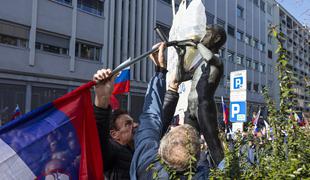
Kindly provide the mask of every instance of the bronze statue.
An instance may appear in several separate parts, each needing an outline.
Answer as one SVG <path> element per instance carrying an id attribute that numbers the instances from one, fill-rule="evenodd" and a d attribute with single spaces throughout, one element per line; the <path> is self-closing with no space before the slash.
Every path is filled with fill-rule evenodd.
<path id="1" fill-rule="evenodd" d="M 209 149 L 214 165 L 218 165 L 223 160 L 224 156 L 223 148 L 220 140 L 218 136 L 219 134 L 217 120 L 217 113 L 216 104 L 214 100 L 214 94 L 218 86 L 224 70 L 222 61 L 216 56 L 214 56 L 225 43 L 226 41 L 226 33 L 224 29 L 217 25 L 213 25 L 207 28 L 207 32 L 200 42 L 197 46 L 199 51 L 203 57 L 200 61 L 199 66 L 193 71 L 186 72 L 182 66 L 185 52 L 179 53 L 179 61 L 178 65 L 179 77 L 179 81 L 184 81 L 192 78 L 192 82 L 190 92 L 188 99 L 188 108 L 186 114 L 185 123 L 190 124 L 203 134 Z"/>

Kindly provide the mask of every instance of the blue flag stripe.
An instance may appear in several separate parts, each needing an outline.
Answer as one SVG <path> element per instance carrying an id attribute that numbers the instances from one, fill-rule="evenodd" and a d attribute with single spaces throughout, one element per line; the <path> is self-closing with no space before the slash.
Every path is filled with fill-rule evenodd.
<path id="1" fill-rule="evenodd" d="M 6 133 L 0 133 L 0 138 L 12 148 L 28 166 L 36 176 L 44 178 L 47 174 L 55 168 L 62 171 L 66 174 L 79 174 L 77 173 L 72 173 L 72 171 L 78 172 L 79 164 L 74 164 L 75 159 L 80 155 L 80 148 L 74 128 L 70 122 L 69 118 L 62 112 L 53 107 L 54 106 L 50 103 L 22 117 L 15 120 L 2 129 Z M 78 177 L 73 177 L 71 178 L 75 179 Z"/>
<path id="2" fill-rule="evenodd" d="M 115 84 L 130 80 L 130 69 L 127 69 L 123 70 L 120 74 L 115 80 L 114 82 Z"/>

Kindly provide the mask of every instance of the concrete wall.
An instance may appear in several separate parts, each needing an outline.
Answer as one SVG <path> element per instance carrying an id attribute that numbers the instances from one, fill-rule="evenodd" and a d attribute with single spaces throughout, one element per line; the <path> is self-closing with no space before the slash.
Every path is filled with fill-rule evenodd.
<path id="1" fill-rule="evenodd" d="M 68 5 L 69 6 L 59 4 L 52 1 L 46 0 L 38 0 L 37 23 L 37 27 L 38 29 L 42 29 L 53 32 L 69 36 L 71 36 L 71 34 L 72 28 L 71 30 L 72 22 L 72 7 Z"/>
<path id="2" fill-rule="evenodd" d="M 2 0 L 0 6 L 0 19 L 4 19 L 5 20 L 10 21 L 29 26 L 31 23 L 32 1 L 28 0 Z"/>

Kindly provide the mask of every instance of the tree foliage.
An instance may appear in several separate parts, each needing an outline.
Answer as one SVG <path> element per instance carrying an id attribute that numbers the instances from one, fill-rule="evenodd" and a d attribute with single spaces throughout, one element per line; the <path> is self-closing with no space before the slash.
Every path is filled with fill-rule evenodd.
<path id="1" fill-rule="evenodd" d="M 247 136 L 237 134 L 235 140 L 230 142 L 223 139 L 225 152 L 225 170 L 213 169 L 211 172 L 210 179 L 306 179 L 310 178 L 310 132 L 308 128 L 300 127 L 292 115 L 297 112 L 293 109 L 296 105 L 293 86 L 294 82 L 292 69 L 288 62 L 289 62 L 287 52 L 283 47 L 283 34 L 277 32 L 276 27 L 272 27 L 271 32 L 278 42 L 278 47 L 276 51 L 278 55 L 276 66 L 280 89 L 280 99 L 279 108 L 276 107 L 275 102 L 269 95 L 268 88 L 264 90 L 265 101 L 268 108 L 268 115 L 267 119 L 270 125 L 270 139 L 262 138 L 261 139 L 253 136 L 250 129 Z M 254 151 L 257 159 L 252 165 L 248 160 L 247 151 L 251 146 Z M 310 84 L 306 82 L 308 90 Z"/>

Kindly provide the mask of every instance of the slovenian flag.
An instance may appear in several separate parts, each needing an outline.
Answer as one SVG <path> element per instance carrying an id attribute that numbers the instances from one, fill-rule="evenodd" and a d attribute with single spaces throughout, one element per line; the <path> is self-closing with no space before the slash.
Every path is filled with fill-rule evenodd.
<path id="1" fill-rule="evenodd" d="M 129 92 L 130 84 L 130 67 L 128 67 L 121 71 L 121 72 L 116 78 L 114 84 L 114 90 L 112 94 L 114 95 Z"/>
<path id="2" fill-rule="evenodd" d="M 228 109 L 225 104 L 223 99 L 223 95 L 221 98 L 222 100 L 222 104 L 223 116 L 223 120 L 226 126 L 228 123 L 228 117 L 229 113 Z"/>
<path id="3" fill-rule="evenodd" d="M 99 139 L 95 120 L 91 98 L 90 89 L 96 82 L 90 82 L 59 98 L 54 101 L 21 116 L 1 127 L 0 128 L 0 179 L 80 179 L 84 180 L 89 179 L 103 179 L 103 172 L 101 151 L 99 143 Z"/>
<path id="4" fill-rule="evenodd" d="M 12 116 L 11 119 L 12 120 L 16 118 L 21 115 L 21 112 L 18 104 L 17 104 Z"/>

